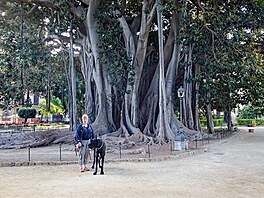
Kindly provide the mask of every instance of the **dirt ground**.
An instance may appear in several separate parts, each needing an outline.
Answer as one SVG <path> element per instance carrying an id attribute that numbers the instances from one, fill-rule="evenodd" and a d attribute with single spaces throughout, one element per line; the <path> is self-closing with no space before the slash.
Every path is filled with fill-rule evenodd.
<path id="1" fill-rule="evenodd" d="M 112 163 L 105 164 L 105 175 L 101 175 L 93 176 L 91 171 L 83 173 L 79 173 L 77 165 L 47 166 L 9 167 L 4 167 L 0 168 L 0 198 L 27 197 L 109 197 L 137 197 L 156 197 L 213 198 L 221 197 L 226 198 L 262 198 L 264 195 L 264 128 L 256 128 L 255 133 L 240 132 L 235 136 L 211 145 L 209 152 L 176 160 L 156 162 L 144 162 L 136 163 L 132 162 Z"/>

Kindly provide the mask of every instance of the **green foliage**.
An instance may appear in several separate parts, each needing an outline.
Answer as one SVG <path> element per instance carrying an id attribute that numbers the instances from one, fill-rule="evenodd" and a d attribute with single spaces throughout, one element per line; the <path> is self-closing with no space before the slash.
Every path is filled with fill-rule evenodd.
<path id="1" fill-rule="evenodd" d="M 256 123 L 256 125 L 261 126 L 263 126 L 264 124 L 264 119 L 239 119 L 241 118 L 237 119 L 237 121 L 238 125 L 247 126 L 252 126 L 253 123 Z"/>
<path id="2" fill-rule="evenodd" d="M 36 109 L 29 109 L 23 108 L 25 109 L 19 109 L 18 114 L 18 116 L 25 119 L 25 124 L 27 120 L 29 118 L 35 118 L 37 112 Z"/>
<path id="3" fill-rule="evenodd" d="M 262 9 L 264 9 L 264 1 L 262 0 L 254 0 L 254 3 Z"/>
<path id="4" fill-rule="evenodd" d="M 264 119 L 256 119 L 256 125 L 260 126 L 264 126 Z"/>
<path id="5" fill-rule="evenodd" d="M 50 103 L 50 111 L 47 111 L 46 106 L 46 99 L 41 99 L 40 104 L 40 111 L 43 116 L 57 115 L 62 114 L 63 114 L 65 110 L 64 109 L 63 105 L 60 99 L 56 97 L 53 96 Z"/>
<path id="6" fill-rule="evenodd" d="M 215 128 L 217 126 L 218 127 L 222 127 L 224 124 L 224 120 L 222 119 L 213 119 L 214 124 Z M 202 126 L 207 126 L 207 120 L 205 119 L 200 119 L 200 122 Z"/>
<path id="7" fill-rule="evenodd" d="M 253 103 L 263 97 L 264 87 L 260 80 L 264 78 L 263 71 L 263 67 L 257 53 L 257 49 L 254 43 L 259 41 L 263 34 L 259 32 L 263 25 L 263 21 L 259 19 L 264 17 L 262 9 L 258 6 L 247 1 L 230 1 L 219 5 L 214 12 L 207 12 L 203 14 L 203 19 L 209 26 L 200 30 L 200 34 L 199 43 L 195 49 L 195 62 L 201 66 L 201 76 L 197 80 L 200 85 L 200 105 L 202 106 L 207 103 L 211 103 L 213 108 L 219 111 L 235 108 L 239 104 L 244 104 Z"/>
<path id="8" fill-rule="evenodd" d="M 14 107 L 19 105 L 28 106 L 29 102 L 24 100 L 24 96 L 27 91 L 41 95 L 46 95 L 47 84 L 48 80 L 48 68 L 51 64 L 51 90 L 60 94 L 65 88 L 66 80 L 66 75 L 61 68 L 63 63 L 60 58 L 61 54 L 52 55 L 50 51 L 54 48 L 43 41 L 43 39 L 48 30 L 51 33 L 59 33 L 68 28 L 69 20 L 69 14 L 65 12 L 63 14 L 63 23 L 59 21 L 60 15 L 59 11 L 53 12 L 53 11 L 44 7 L 39 7 L 35 10 L 34 15 L 26 15 L 32 8 L 32 6 L 27 4 L 6 4 L 8 8 L 0 20 L 0 85 L 0 108 L 6 108 L 10 106 Z M 61 4 L 61 12 L 63 12 L 64 4 Z M 51 26 L 57 27 L 53 30 Z"/>
<path id="9" fill-rule="evenodd" d="M 243 109 L 239 110 L 238 114 L 240 119 L 254 119 L 260 116 L 264 115 L 264 107 L 258 107 L 250 105 L 246 106 Z"/>

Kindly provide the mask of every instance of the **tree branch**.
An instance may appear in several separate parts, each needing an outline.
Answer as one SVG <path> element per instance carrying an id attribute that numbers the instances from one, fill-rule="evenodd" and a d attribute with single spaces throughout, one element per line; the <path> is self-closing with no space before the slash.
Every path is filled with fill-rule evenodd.
<path id="1" fill-rule="evenodd" d="M 30 10 L 30 11 L 27 12 L 26 15 L 30 15 L 35 12 L 36 9 L 37 11 L 38 5 L 34 5 Z"/>
<path id="2" fill-rule="evenodd" d="M 157 5 L 157 2 L 155 2 L 151 11 L 150 12 L 149 16 L 147 18 L 147 25 L 150 25 L 154 16 Z"/>
<path id="3" fill-rule="evenodd" d="M 208 25 L 204 24 L 204 27 L 212 33 L 212 34 L 217 35 L 217 33 L 210 28 L 209 29 Z"/>

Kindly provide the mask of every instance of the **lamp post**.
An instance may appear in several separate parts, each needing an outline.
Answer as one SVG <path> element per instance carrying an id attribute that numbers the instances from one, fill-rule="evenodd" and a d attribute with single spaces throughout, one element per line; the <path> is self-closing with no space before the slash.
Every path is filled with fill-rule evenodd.
<path id="1" fill-rule="evenodd" d="M 175 136 L 174 138 L 175 150 L 189 149 L 188 148 L 188 143 L 186 135 L 183 130 L 182 123 L 182 101 L 185 93 L 185 89 L 181 87 L 178 90 L 178 96 L 180 100 L 180 123 L 179 130 Z"/>
<path id="2" fill-rule="evenodd" d="M 182 127 L 182 101 L 185 94 L 185 89 L 181 86 L 178 90 L 178 97 L 180 100 L 180 132 L 183 132 Z"/>

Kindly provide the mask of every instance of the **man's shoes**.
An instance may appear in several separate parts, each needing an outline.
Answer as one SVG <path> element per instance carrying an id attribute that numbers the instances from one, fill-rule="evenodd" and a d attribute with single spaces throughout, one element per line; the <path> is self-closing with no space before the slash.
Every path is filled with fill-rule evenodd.
<path id="1" fill-rule="evenodd" d="M 84 170 L 85 171 L 89 171 L 89 168 L 85 167 Z"/>

